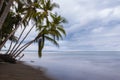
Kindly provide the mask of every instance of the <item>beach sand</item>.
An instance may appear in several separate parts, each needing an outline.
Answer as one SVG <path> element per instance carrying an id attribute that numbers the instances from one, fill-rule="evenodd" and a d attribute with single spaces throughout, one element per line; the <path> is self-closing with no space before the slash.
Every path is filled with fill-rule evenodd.
<path id="1" fill-rule="evenodd" d="M 0 80 L 54 80 L 50 78 L 45 75 L 44 71 L 40 70 L 41 68 L 36 69 L 24 64 L 20 62 L 16 64 L 4 63 L 0 63 Z"/>

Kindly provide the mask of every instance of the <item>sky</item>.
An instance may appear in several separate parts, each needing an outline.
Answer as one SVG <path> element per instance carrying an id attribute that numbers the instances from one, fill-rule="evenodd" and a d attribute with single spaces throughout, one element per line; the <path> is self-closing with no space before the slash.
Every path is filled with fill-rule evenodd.
<path id="1" fill-rule="evenodd" d="M 62 41 L 60 41 L 60 50 L 74 50 L 91 51 L 95 51 L 93 50 L 102 51 L 116 51 L 120 50 L 120 4 L 120 0 L 55 0 L 60 6 L 59 13 L 63 16 L 68 20 L 68 22 L 65 26 L 65 28 L 67 32 L 67 37 Z"/>
<path id="2" fill-rule="evenodd" d="M 60 6 L 60 8 L 55 10 L 56 11 L 61 15 L 64 17 L 65 17 L 68 22 L 69 23 L 64 24 L 64 27 L 67 33 L 67 36 L 63 38 L 65 39 L 59 41 L 60 47 L 58 48 L 49 42 L 47 41 L 45 45 L 44 50 L 48 50 L 68 51 L 119 51 L 120 49 L 120 0 L 54 0 L 54 2 L 58 3 Z M 37 45 L 35 44 L 34 44 L 27 49 L 37 50 Z M 35 36 L 34 31 L 31 34 L 33 38 Z M 31 38 L 31 36 L 27 37 L 30 38 Z"/>

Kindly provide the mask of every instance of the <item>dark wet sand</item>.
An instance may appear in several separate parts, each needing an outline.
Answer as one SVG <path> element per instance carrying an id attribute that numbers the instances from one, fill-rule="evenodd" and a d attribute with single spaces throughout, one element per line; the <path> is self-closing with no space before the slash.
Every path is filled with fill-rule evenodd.
<path id="1" fill-rule="evenodd" d="M 44 71 L 40 68 L 36 69 L 24 64 L 20 62 L 16 64 L 2 63 L 0 63 L 0 80 L 54 80 L 45 75 Z"/>

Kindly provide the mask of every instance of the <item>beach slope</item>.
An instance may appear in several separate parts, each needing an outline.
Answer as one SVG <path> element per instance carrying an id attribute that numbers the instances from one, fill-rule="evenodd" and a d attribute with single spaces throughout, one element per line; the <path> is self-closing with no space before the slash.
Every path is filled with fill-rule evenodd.
<path id="1" fill-rule="evenodd" d="M 35 69 L 27 65 L 25 65 L 21 63 L 14 64 L 4 63 L 0 63 L 0 80 L 53 80 L 45 76 L 44 72 L 43 71 L 39 69 Z"/>

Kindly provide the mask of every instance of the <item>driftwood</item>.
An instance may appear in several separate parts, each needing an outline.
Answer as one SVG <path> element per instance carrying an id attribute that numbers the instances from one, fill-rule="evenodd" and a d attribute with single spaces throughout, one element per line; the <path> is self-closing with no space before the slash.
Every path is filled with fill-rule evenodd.
<path id="1" fill-rule="evenodd" d="M 5 62 L 12 63 L 16 63 L 16 59 L 14 59 L 11 55 L 7 54 L 0 54 L 0 62 Z"/>

